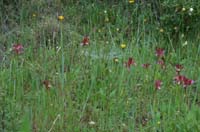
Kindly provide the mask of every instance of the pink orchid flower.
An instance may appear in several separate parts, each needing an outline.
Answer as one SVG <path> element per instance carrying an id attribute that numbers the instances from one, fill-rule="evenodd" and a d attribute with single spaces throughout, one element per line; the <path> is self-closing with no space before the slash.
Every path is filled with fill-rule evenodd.
<path id="1" fill-rule="evenodd" d="M 24 48 L 22 44 L 14 44 L 12 48 L 12 49 L 16 54 L 20 54 L 23 53 Z"/>
<path id="2" fill-rule="evenodd" d="M 161 58 L 162 57 L 164 56 L 165 50 L 162 48 L 156 48 L 156 53 L 155 53 L 157 57 Z"/>
<path id="3" fill-rule="evenodd" d="M 160 80 L 156 80 L 154 85 L 155 85 L 156 90 L 160 90 L 161 89 L 162 81 Z"/>

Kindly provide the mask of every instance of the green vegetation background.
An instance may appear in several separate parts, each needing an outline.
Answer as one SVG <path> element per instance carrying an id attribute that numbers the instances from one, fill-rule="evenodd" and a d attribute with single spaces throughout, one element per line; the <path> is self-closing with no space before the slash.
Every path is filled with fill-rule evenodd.
<path id="1" fill-rule="evenodd" d="M 200 77 L 200 0 L 146 0 L 136 0 L 132 3 L 126 0 L 35 0 L 0 0 L 0 72 L 0 131 L 5 132 L 26 132 L 30 131 L 37 132 L 43 132 L 47 131 L 58 132 L 106 132 L 159 131 L 196 132 L 200 131 L 200 108 L 199 110 L 200 99 L 199 95 Z M 180 86 L 173 83 L 173 78 L 175 75 L 174 65 L 178 63 L 184 65 L 183 74 L 195 80 L 195 84 L 185 89 Z M 156 64 L 155 47 L 161 47 L 165 49 L 165 53 L 166 69 L 164 70 Z M 131 56 L 137 61 L 137 67 L 131 68 L 129 72 L 123 63 Z M 16 55 L 12 50 L 12 45 L 16 43 L 21 43 L 24 47 L 24 53 L 21 55 Z M 90 36 L 90 45 L 86 47 L 81 47 L 80 44 L 84 36 Z M 156 91 L 154 87 L 154 80 L 161 79 L 163 83 L 161 90 Z M 51 87 L 48 91 L 42 83 L 45 80 L 50 80 Z M 139 66 L 145 63 L 151 63 L 152 67 L 146 70 Z M 58 18 L 60 15 L 64 16 L 64 20 L 59 22 Z M 126 48 L 121 50 L 120 46 L 122 43 L 126 44 Z M 114 58 L 120 59 L 118 63 L 113 61 Z"/>

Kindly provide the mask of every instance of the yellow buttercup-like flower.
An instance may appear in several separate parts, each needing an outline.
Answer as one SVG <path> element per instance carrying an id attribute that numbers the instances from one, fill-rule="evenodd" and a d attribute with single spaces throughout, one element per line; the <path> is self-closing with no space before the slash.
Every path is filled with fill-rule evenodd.
<path id="1" fill-rule="evenodd" d="M 114 58 L 114 62 L 117 63 L 119 62 L 119 59 L 118 58 Z"/>
<path id="2" fill-rule="evenodd" d="M 132 4 L 136 1 L 134 0 L 129 0 L 129 3 Z"/>
<path id="3" fill-rule="evenodd" d="M 162 28 L 161 27 L 159 31 L 162 33 L 164 32 L 164 29 Z"/>
<path id="4" fill-rule="evenodd" d="M 31 15 L 34 17 L 36 17 L 36 14 L 34 13 Z"/>
<path id="5" fill-rule="evenodd" d="M 123 43 L 119 46 L 123 49 L 126 48 L 126 44 Z"/>
<path id="6" fill-rule="evenodd" d="M 64 20 L 64 16 L 60 15 L 59 17 L 58 15 L 58 20 L 63 21 Z"/>
<path id="7" fill-rule="evenodd" d="M 183 12 L 186 11 L 186 8 L 183 7 L 182 10 Z"/>

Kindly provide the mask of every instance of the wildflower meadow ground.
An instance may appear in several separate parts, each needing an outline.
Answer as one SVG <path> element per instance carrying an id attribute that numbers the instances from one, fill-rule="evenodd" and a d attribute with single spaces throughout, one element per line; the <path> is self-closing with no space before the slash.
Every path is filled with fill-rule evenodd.
<path id="1" fill-rule="evenodd" d="M 102 0 L 96 1 L 89 0 L 81 1 L 70 0 L 66 1 L 59 0 L 51 1 L 39 0 L 21 1 L 7 2 L 3 0 L 0 4 L 2 8 L 0 15 L 1 20 L 0 47 L 0 131 L 5 132 L 200 132 L 200 38 L 199 11 L 200 2 L 196 1 L 190 2 L 184 1 L 180 2 L 173 0 L 166 2 L 150 2 L 130 0 L 120 2 L 115 0 L 107 1 Z"/>

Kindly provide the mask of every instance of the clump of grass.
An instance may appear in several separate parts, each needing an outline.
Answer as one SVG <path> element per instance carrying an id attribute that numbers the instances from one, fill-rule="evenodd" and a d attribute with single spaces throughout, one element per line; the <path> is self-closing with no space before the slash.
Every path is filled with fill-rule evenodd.
<path id="1" fill-rule="evenodd" d="M 54 15 L 54 19 L 53 17 L 49 17 L 43 18 L 42 22 L 38 23 L 36 28 L 35 31 L 35 38 L 36 42 L 35 42 L 38 47 L 53 48 L 57 48 L 55 47 L 59 46 L 60 36 L 62 23 L 59 23 L 55 16 Z"/>

